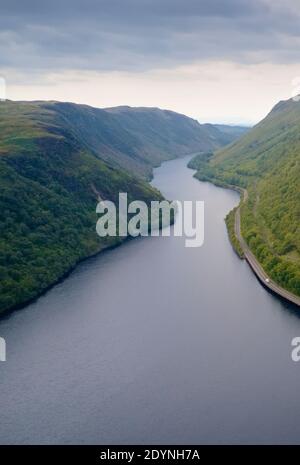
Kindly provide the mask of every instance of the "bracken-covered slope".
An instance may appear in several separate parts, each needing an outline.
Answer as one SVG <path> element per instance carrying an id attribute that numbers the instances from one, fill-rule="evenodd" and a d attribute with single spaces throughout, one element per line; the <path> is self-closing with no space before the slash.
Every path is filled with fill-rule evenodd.
<path id="1" fill-rule="evenodd" d="M 222 185 L 231 184 L 247 188 L 249 195 L 249 199 L 241 208 L 242 233 L 248 244 L 268 274 L 279 284 L 294 293 L 300 296 L 300 104 L 292 100 L 279 102 L 262 122 L 256 126 L 240 139 L 226 148 L 204 158 L 196 157 L 191 165 L 198 170 L 196 177 L 202 180 L 209 180 Z"/>

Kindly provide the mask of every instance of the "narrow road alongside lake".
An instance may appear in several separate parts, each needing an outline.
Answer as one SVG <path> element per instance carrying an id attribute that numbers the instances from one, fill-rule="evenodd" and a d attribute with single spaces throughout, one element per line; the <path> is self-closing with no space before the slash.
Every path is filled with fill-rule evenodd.
<path id="1" fill-rule="evenodd" d="M 241 231 L 240 205 L 236 210 L 235 217 L 235 234 L 240 244 L 244 254 L 245 259 L 246 259 L 253 271 L 264 286 L 268 288 L 273 292 L 283 298 L 299 307 L 300 307 L 300 297 L 299 297 L 278 285 L 274 280 L 272 280 L 264 270 L 255 256 L 250 249 L 243 237 Z M 246 189 L 241 189 L 243 193 L 243 202 L 246 202 L 248 198 L 248 193 Z"/>

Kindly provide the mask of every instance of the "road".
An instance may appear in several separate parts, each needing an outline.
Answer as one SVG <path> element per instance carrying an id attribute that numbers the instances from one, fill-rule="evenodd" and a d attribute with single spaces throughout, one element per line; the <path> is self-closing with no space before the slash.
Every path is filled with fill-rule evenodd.
<path id="1" fill-rule="evenodd" d="M 241 231 L 240 210 L 240 206 L 236 209 L 235 222 L 235 234 L 241 245 L 245 258 L 255 274 L 265 287 L 269 288 L 273 292 L 290 302 L 300 307 L 300 297 L 297 296 L 281 287 L 268 276 L 260 264 L 257 259 L 251 251 L 242 236 Z M 243 194 L 243 198 L 242 202 L 246 202 L 248 198 L 248 193 L 246 189 L 241 189 Z"/>

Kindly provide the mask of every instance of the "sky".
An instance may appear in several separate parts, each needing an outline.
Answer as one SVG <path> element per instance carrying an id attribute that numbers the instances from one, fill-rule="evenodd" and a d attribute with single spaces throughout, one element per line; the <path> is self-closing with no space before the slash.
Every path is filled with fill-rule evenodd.
<path id="1" fill-rule="evenodd" d="M 181 112 L 202 122 L 220 122 L 232 124 L 254 124 L 264 117 L 279 100 L 290 98 L 300 92 L 300 0 L 68 0 L 54 0 L 47 2 L 32 0 L 0 0 L 0 76 L 6 81 L 6 97 L 13 100 L 57 100 L 78 102 L 100 107 L 122 105 L 159 107 Z"/>

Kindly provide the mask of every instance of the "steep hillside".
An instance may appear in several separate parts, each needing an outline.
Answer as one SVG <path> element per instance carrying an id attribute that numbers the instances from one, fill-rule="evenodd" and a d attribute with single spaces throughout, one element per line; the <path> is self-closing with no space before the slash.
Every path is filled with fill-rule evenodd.
<path id="1" fill-rule="evenodd" d="M 225 134 L 211 125 L 201 125 L 196 121 L 183 115 L 173 112 L 156 108 L 141 108 L 119 107 L 104 109 L 99 109 L 84 105 L 80 105 L 69 103 L 53 102 L 46 104 L 41 104 L 40 108 L 43 112 L 46 108 L 52 112 L 52 124 L 69 132 L 101 159 L 117 166 L 149 178 L 151 177 L 153 167 L 158 166 L 162 161 L 192 153 L 216 149 L 232 141 L 237 136 Z"/>
<path id="2" fill-rule="evenodd" d="M 29 143 L 31 134 L 28 130 L 34 131 L 34 136 L 43 135 L 44 131 L 56 138 L 63 138 L 75 141 L 99 158 L 113 166 L 147 177 L 151 177 L 153 167 L 158 166 L 162 161 L 192 153 L 211 151 L 221 147 L 231 142 L 238 137 L 239 132 L 231 131 L 227 132 L 226 126 L 222 126 L 222 131 L 210 124 L 200 124 L 195 120 L 180 114 L 171 111 L 154 108 L 142 108 L 120 107 L 105 109 L 100 109 L 78 104 L 58 102 L 7 102 L 1 104 L 1 113 L 11 125 L 5 124 L 5 132 L 0 139 L 0 151 L 2 146 L 4 151 L 10 150 L 7 142 L 17 144 L 22 148 Z M 14 139 L 8 140 L 10 131 L 15 135 Z M 25 138 L 21 135 L 26 127 Z"/>
<path id="3" fill-rule="evenodd" d="M 80 260 L 108 246 L 118 244 L 118 239 L 103 240 L 98 237 L 95 232 L 96 216 L 95 211 L 98 195 L 105 199 L 116 200 L 119 192 L 128 192 L 129 199 L 151 200 L 161 198 L 160 194 L 148 185 L 144 180 L 151 177 L 153 167 L 158 165 L 164 160 L 191 153 L 214 149 L 224 144 L 224 135 L 215 128 L 200 124 L 190 118 L 172 112 L 153 109 L 121 107 L 103 110 L 83 105 L 55 102 L 7 102 L 0 102 L 0 204 L 2 215 L 0 223 L 1 236 L 0 243 L 0 312 L 23 303 L 36 296 L 68 271 Z"/>
<path id="4" fill-rule="evenodd" d="M 198 170 L 196 177 L 202 180 L 209 180 L 218 184 L 225 185 L 232 184 L 247 188 L 249 195 L 249 199 L 242 207 L 241 213 L 242 227 L 242 233 L 248 244 L 270 276 L 282 286 L 300 296 L 300 138 L 300 105 L 292 100 L 287 100 L 276 105 L 266 118 L 240 139 L 223 150 L 216 152 L 214 156 L 208 155 L 205 160 L 197 156 L 190 165 Z"/>
<path id="5" fill-rule="evenodd" d="M 122 127 L 135 137 L 138 146 L 142 152 L 143 159 L 152 166 L 157 166 L 161 161 L 180 156 L 197 152 L 205 152 L 209 150 L 214 150 L 231 142 L 236 138 L 236 134 L 229 136 L 213 126 L 209 124 L 199 124 L 197 121 L 178 113 L 166 110 L 161 110 L 157 108 L 144 108 L 116 107 L 105 110 L 115 117 Z"/>
<path id="6" fill-rule="evenodd" d="M 97 236 L 95 229 L 97 216 L 95 212 L 98 195 L 105 199 L 116 200 L 119 192 L 128 192 L 129 200 L 140 199 L 149 202 L 154 199 L 160 199 L 161 195 L 141 179 L 107 164 L 95 156 L 93 152 L 73 134 L 71 130 L 59 125 L 59 120 L 53 117 L 52 111 L 36 104 L 16 104 L 8 102 L 0 104 L 0 200 L 1 217 L 0 226 L 0 312 L 22 304 L 36 296 L 74 267 L 78 261 L 107 247 L 118 243 L 120 239 L 114 238 L 103 239 Z"/>

